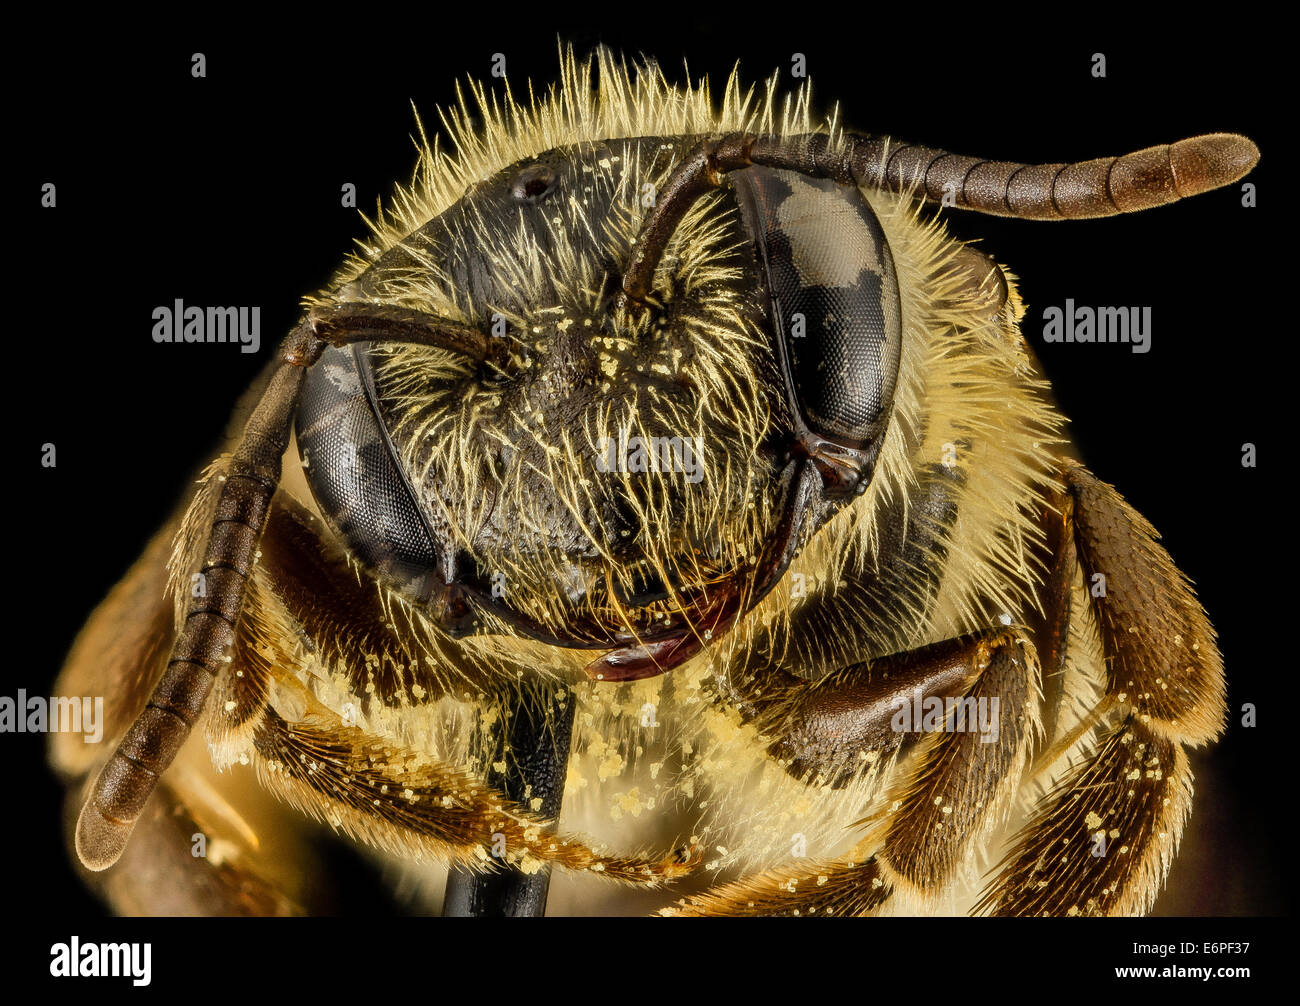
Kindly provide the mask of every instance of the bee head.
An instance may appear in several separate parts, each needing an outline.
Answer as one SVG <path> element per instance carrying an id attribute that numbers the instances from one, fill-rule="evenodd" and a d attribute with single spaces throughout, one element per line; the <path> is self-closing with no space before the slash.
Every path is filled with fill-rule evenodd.
<path id="1" fill-rule="evenodd" d="M 386 306 L 446 316 L 485 334 L 491 349 L 480 359 L 444 348 L 376 342 L 329 349 L 309 373 L 297 419 L 298 443 L 318 505 L 358 561 L 451 632 L 520 632 L 557 645 L 615 650 L 599 672 L 610 678 L 643 676 L 684 660 L 770 589 L 799 546 L 839 505 L 805 455 L 810 423 L 832 439 L 879 443 L 897 370 L 897 293 L 884 240 L 860 197 L 768 173 L 747 175 L 693 206 L 673 231 L 657 270 L 652 310 L 623 311 L 614 294 L 644 218 L 693 137 L 595 142 L 549 151 L 468 186 L 462 198 L 388 250 L 334 295 L 335 303 Z M 854 300 L 864 279 L 872 281 L 873 329 Z M 875 254 L 867 264 L 833 260 L 846 234 L 854 255 Z M 796 313 L 798 345 L 786 341 Z M 807 214 L 830 213 L 833 227 Z"/>

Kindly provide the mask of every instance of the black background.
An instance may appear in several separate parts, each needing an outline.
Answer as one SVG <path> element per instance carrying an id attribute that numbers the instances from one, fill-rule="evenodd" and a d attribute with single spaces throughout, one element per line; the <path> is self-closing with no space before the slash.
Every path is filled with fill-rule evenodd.
<path id="1" fill-rule="evenodd" d="M 215 450 L 234 404 L 298 314 L 298 298 L 322 284 L 364 227 L 356 211 L 340 208 L 340 185 L 355 182 L 363 212 L 408 178 L 414 162 L 412 101 L 432 128 L 460 78 L 487 78 L 493 53 L 504 53 L 517 96 L 556 77 L 558 34 L 584 54 L 598 43 L 657 57 L 670 80 L 709 74 L 716 94 L 737 59 L 746 82 L 760 82 L 804 52 L 819 109 L 838 101 L 848 127 L 986 157 L 1030 161 L 1082 160 L 1218 130 L 1249 134 L 1262 149 L 1257 209 L 1242 209 L 1237 186 L 1137 216 L 1055 225 L 955 214 L 948 221 L 1021 277 L 1026 337 L 1037 347 L 1086 461 L 1156 525 L 1175 560 L 1194 581 L 1222 639 L 1233 715 L 1226 738 L 1196 760 L 1199 792 L 1184 850 L 1158 912 L 1219 915 L 1289 913 L 1279 870 L 1286 837 L 1278 808 L 1290 801 L 1280 741 L 1291 716 L 1291 514 L 1279 478 L 1286 445 L 1295 285 L 1282 239 L 1289 220 L 1278 170 L 1291 117 L 1273 103 L 1282 58 L 1264 42 L 1238 43 L 1226 32 L 1137 37 L 1116 28 L 978 35 L 959 19 L 889 26 L 841 14 L 748 22 L 741 11 L 682 23 L 638 6 L 622 27 L 599 27 L 491 8 L 452 26 L 442 14 L 406 26 L 378 7 L 328 31 L 274 32 L 253 21 L 236 31 L 198 26 L 70 41 L 48 33 L 15 36 L 9 88 L 12 240 L 7 297 L 9 493 L 10 658 L 4 694 L 47 692 L 74 633 L 180 499 L 187 479 Z M 25 913 L 59 927 L 102 911 L 68 869 L 59 822 L 60 791 L 44 766 L 44 737 L 6 735 L 4 856 L 40 894 L 23 900 Z M 1071 298 L 1084 305 L 1150 305 L 1153 316 L 1152 352 L 1139 356 L 1123 346 L 1042 346 L 1041 309 Z M 150 338 L 152 309 L 180 297 L 190 304 L 261 305 L 263 351 L 252 357 L 229 345 L 155 345 Z M 40 209 L 40 186 L 58 184 L 58 208 Z M 1259 727 L 1239 727 L 1242 703 L 1258 705 Z M 40 446 L 57 444 L 58 468 L 40 468 Z M 1242 443 L 1257 444 L 1259 468 L 1241 467 Z M 207 79 L 191 78 L 191 53 L 206 53 Z M 1107 79 L 1090 76 L 1092 52 L 1107 54 Z"/>

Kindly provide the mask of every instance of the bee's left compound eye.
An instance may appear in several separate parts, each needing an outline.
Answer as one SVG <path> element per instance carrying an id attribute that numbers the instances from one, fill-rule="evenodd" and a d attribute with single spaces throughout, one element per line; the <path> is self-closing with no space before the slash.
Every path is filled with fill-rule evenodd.
<path id="1" fill-rule="evenodd" d="M 792 171 L 753 167 L 731 174 L 744 220 L 765 271 L 771 297 L 772 325 L 785 378 L 801 439 L 823 441 L 874 457 L 888 423 L 901 356 L 902 323 L 899 291 L 892 254 L 878 220 L 858 188 L 810 178 Z"/>

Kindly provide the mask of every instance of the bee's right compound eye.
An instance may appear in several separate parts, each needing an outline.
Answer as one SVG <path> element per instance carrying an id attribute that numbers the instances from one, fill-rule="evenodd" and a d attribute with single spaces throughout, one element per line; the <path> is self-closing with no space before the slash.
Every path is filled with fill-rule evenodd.
<path id="1" fill-rule="evenodd" d="M 440 557 L 432 530 L 397 457 L 377 400 L 371 362 L 365 345 L 329 348 L 307 374 L 296 418 L 296 435 L 308 483 L 323 514 L 343 538 L 353 556 L 417 603 L 426 602 L 439 582 L 435 574 Z"/>
<path id="2" fill-rule="evenodd" d="M 792 171 L 754 167 L 731 173 L 744 221 L 765 272 L 771 297 L 772 327 L 800 442 L 815 452 L 820 446 L 863 456 L 860 473 L 867 479 L 890 416 L 901 356 L 902 325 L 900 297 L 892 254 L 878 220 L 858 188 L 811 178 Z"/>

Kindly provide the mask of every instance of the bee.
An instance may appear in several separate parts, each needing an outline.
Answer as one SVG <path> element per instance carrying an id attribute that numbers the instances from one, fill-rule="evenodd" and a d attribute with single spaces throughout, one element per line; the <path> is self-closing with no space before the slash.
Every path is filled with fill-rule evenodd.
<path id="1" fill-rule="evenodd" d="M 1091 218 L 1145 210 L 1240 180 L 1259 158 L 1248 138 L 1220 133 L 1071 165 L 992 161 L 845 131 L 836 117 L 818 123 L 807 91 L 744 88 L 733 72 L 716 107 L 706 86 L 671 85 L 655 65 L 562 51 L 559 86 L 524 103 L 477 86 L 442 118 L 451 149 L 425 139 L 414 179 L 373 223 L 372 237 L 304 307 L 251 396 L 233 440 L 77 637 L 56 689 L 109 696 L 104 746 L 54 734 L 51 759 L 70 787 L 69 828 L 79 863 L 120 913 L 288 914 L 328 909 L 330 885 L 316 850 L 321 825 L 433 885 L 446 915 L 535 915 L 554 910 L 601 913 L 653 902 L 667 915 L 1143 914 L 1161 889 L 1191 807 L 1188 749 L 1214 741 L 1227 718 L 1222 662 L 1208 618 L 1149 523 L 1080 460 L 1020 323 L 1025 310 L 1010 270 L 949 234 L 933 206 L 1034 220 Z"/>

